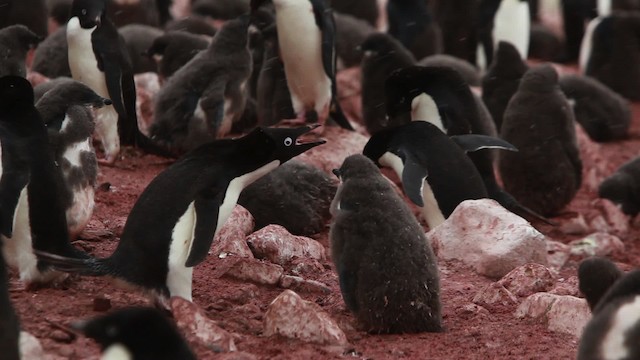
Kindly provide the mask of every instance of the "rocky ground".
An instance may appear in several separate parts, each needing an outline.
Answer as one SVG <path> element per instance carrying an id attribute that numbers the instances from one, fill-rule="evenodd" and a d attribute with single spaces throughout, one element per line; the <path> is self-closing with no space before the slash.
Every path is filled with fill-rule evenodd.
<path id="1" fill-rule="evenodd" d="M 205 262 L 195 268 L 193 289 L 194 305 L 174 298 L 171 305 L 176 320 L 200 359 L 319 359 L 342 358 L 377 359 L 393 358 L 416 359 L 435 358 L 458 359 L 566 359 L 575 357 L 580 331 L 590 314 L 577 289 L 576 268 L 580 260 L 590 254 L 609 255 L 626 270 L 635 267 L 640 257 L 640 247 L 637 243 L 640 226 L 620 213 L 611 203 L 597 199 L 596 186 L 621 164 L 637 155 L 640 147 L 640 106 L 634 105 L 634 120 L 628 140 L 606 144 L 594 144 L 579 130 L 580 142 L 585 169 L 583 186 L 574 200 L 559 217 L 553 219 L 559 226 L 534 224 L 539 233 L 528 224 L 498 209 L 473 215 L 475 204 L 459 209 L 448 222 L 428 235 L 439 255 L 445 333 L 406 335 L 371 335 L 359 330 L 341 297 L 337 277 L 329 257 L 328 227 L 311 239 L 292 236 L 281 228 L 270 227 L 252 235 L 251 215 L 238 208 L 219 237 Z M 10 293 L 24 329 L 39 339 L 49 359 L 96 359 L 100 351 L 94 343 L 68 329 L 69 322 L 102 314 L 107 311 L 133 305 L 150 305 L 147 299 L 133 289 L 121 289 L 108 279 L 73 276 L 54 288 L 25 289 L 14 274 L 10 273 Z M 127 216 L 137 197 L 151 179 L 171 162 L 126 148 L 115 167 L 101 167 L 94 218 L 75 245 L 97 256 L 107 256 L 115 249 Z M 345 156 L 361 151 L 367 137 L 362 134 L 330 129 L 324 134 L 330 143 L 300 157 L 326 171 L 338 166 Z M 352 119 L 358 119 L 359 109 L 358 69 L 341 72 L 340 85 L 343 105 Z M 493 240 L 505 251 L 497 257 L 490 251 Z M 283 251 L 278 239 L 297 245 Z M 472 217 L 465 228 L 461 230 L 460 220 Z M 462 239 L 460 244 L 450 244 L 450 238 Z M 485 209 L 493 208 L 488 201 L 479 205 Z M 140 108 L 143 113 L 150 109 L 143 101 Z M 502 277 L 514 267 L 516 271 Z"/>

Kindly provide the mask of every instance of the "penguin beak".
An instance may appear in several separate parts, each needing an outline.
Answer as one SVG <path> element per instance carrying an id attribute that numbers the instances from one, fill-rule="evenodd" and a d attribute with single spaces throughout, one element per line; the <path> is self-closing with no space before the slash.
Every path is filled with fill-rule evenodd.
<path id="1" fill-rule="evenodd" d="M 338 179 L 341 179 L 341 173 L 339 169 L 333 169 L 332 172 Z"/>
<path id="2" fill-rule="evenodd" d="M 321 145 L 326 143 L 326 139 L 321 139 L 315 138 L 309 139 L 312 131 L 321 126 L 320 124 L 313 124 L 305 126 L 299 128 L 296 138 L 295 146 L 300 149 L 304 149 L 303 152 L 316 146 Z M 314 141 L 307 141 L 312 140 Z"/>

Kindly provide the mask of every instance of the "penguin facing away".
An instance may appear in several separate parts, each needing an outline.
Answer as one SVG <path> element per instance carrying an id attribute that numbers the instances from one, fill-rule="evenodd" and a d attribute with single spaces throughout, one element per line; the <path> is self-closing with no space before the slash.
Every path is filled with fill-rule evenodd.
<path id="1" fill-rule="evenodd" d="M 111 100 L 103 98 L 97 94 L 87 86 L 79 82 L 70 79 L 60 83 L 45 93 L 36 104 L 36 108 L 39 112 L 47 129 L 50 147 L 56 162 L 62 170 L 64 179 L 63 194 L 67 223 L 71 237 L 77 237 L 89 221 L 94 209 L 94 189 L 96 184 L 98 168 L 96 155 L 92 145 L 92 136 L 95 126 L 92 113 L 88 107 L 99 108 L 111 104 Z"/>
<path id="2" fill-rule="evenodd" d="M 605 258 L 599 257 L 592 257 L 581 261 L 578 270 L 579 288 L 587 301 L 592 312 L 598 304 L 600 300 L 614 283 L 624 275 L 622 271 L 611 261 Z"/>
<path id="3" fill-rule="evenodd" d="M 14 75 L 26 77 L 26 66 L 25 62 L 28 51 L 36 46 L 42 39 L 37 35 L 23 25 L 13 25 L 0 30 L 0 76 Z"/>
<path id="4" fill-rule="evenodd" d="M 109 275 L 149 291 L 160 303 L 165 304 L 169 297 L 178 296 L 191 300 L 192 268 L 204 260 L 216 234 L 230 215 L 242 190 L 251 183 L 288 160 L 316 146 L 323 144 L 324 140 L 303 143 L 301 137 L 313 130 L 317 126 L 305 126 L 297 128 L 257 128 L 242 138 L 217 140 L 203 145 L 187 154 L 154 178 L 139 197 L 128 217 L 119 243 L 114 253 L 107 258 L 71 259 L 41 252 L 38 256 L 60 270 L 94 276 Z"/>
<path id="5" fill-rule="evenodd" d="M 577 358 L 579 360 L 602 359 L 617 359 L 632 360 L 640 357 L 640 350 L 637 341 L 640 335 L 640 270 L 633 270 L 620 278 L 610 287 L 593 310 L 593 316 L 584 329 L 580 341 Z"/>
<path id="6" fill-rule="evenodd" d="M 388 33 L 397 39 L 419 59 L 432 55 L 441 53 L 443 48 L 441 31 L 439 26 L 433 17 L 425 0 L 389 0 L 387 3 L 387 14 L 389 26 Z"/>
<path id="7" fill-rule="evenodd" d="M 332 171 L 340 178 L 341 183 L 331 205 L 333 219 L 329 235 L 333 262 L 338 273 L 341 292 L 347 308 L 353 313 L 363 330 L 373 333 L 443 332 L 440 297 L 440 288 L 437 261 L 420 225 L 405 202 L 399 197 L 371 160 L 361 155 L 353 155 L 346 158 L 341 167 Z"/>
<path id="8" fill-rule="evenodd" d="M 515 151 L 513 146 L 499 139 L 481 135 L 459 135 L 450 137 L 444 133 L 435 125 L 426 121 L 414 121 L 397 127 L 383 130 L 373 135 L 365 146 L 363 154 L 380 166 L 391 167 L 402 181 L 404 192 L 411 201 L 422 208 L 422 214 L 431 229 L 441 224 L 463 200 L 486 198 L 488 195 L 481 176 L 476 167 L 465 152 L 491 148 L 497 148 Z"/>
<path id="9" fill-rule="evenodd" d="M 102 352 L 102 359 L 121 359 L 196 360 L 195 356 L 173 322 L 164 315 L 157 309 L 140 307 L 131 307 L 113 311 L 107 314 L 87 320 L 72 322 L 71 327 L 81 332 L 86 336 L 93 339 L 100 345 Z"/>
<path id="10" fill-rule="evenodd" d="M 169 78 L 154 100 L 154 121 L 150 129 L 151 139 L 174 154 L 181 154 L 203 144 L 226 135 L 231 131 L 232 125 L 242 117 L 248 97 L 248 81 L 251 74 L 251 57 L 248 47 L 248 35 L 249 19 L 247 14 L 227 22 L 215 36 L 208 48 L 198 54 Z"/>
<path id="11" fill-rule="evenodd" d="M 637 157 L 624 164 L 613 174 L 607 178 L 599 185 L 598 192 L 598 196 L 609 200 L 619 205 L 622 211 L 626 214 L 632 216 L 636 216 L 640 211 L 640 157 Z"/>
<path id="12" fill-rule="evenodd" d="M 68 48 L 66 34 L 66 25 L 60 27 L 48 36 L 39 44 L 34 53 L 33 61 L 31 66 L 31 70 L 39 73 L 49 78 L 54 79 L 60 77 L 72 77 L 69 65 L 68 54 Z"/>
<path id="13" fill-rule="evenodd" d="M 97 110 L 96 133 L 105 150 L 105 162 L 109 164 L 114 163 L 119 152 L 121 143 L 125 145 L 137 145 L 150 152 L 161 152 L 140 131 L 137 123 L 136 106 L 136 92 L 131 61 L 124 40 L 106 14 L 106 0 L 73 0 L 71 17 L 67 25 L 67 36 L 69 64 L 73 78 L 86 84 L 102 97 L 111 99 L 113 104 Z"/>
<path id="14" fill-rule="evenodd" d="M 8 277 L 4 257 L 0 255 L 0 353 L 2 353 L 3 359 L 12 360 L 20 360 L 20 355 L 19 347 L 20 331 L 19 319 L 10 301 Z M 0 245 L 2 245 L 2 240 L 0 240 Z"/>
<path id="15" fill-rule="evenodd" d="M 354 130 L 343 113 L 337 99 L 336 79 L 335 22 L 331 9 L 326 7 L 324 0 L 271 0 L 275 6 L 277 31 L 281 58 L 284 64 L 287 82 L 291 96 L 291 101 L 297 118 L 309 122 L 317 122 L 324 123 L 329 117 L 340 126 L 349 130 Z M 253 15 L 268 0 L 251 0 L 251 11 Z"/>
<path id="16" fill-rule="evenodd" d="M 405 48 L 400 42 L 388 34 L 382 33 L 374 33 L 367 37 L 360 47 L 363 54 L 361 65 L 361 87 L 362 117 L 368 132 L 372 135 L 385 128 L 409 122 L 411 118 L 407 115 L 391 116 L 387 117 L 388 112 L 386 108 L 385 95 L 385 82 L 390 73 L 396 70 L 414 65 L 415 59 L 410 51 Z"/>
<path id="17" fill-rule="evenodd" d="M 500 153 L 499 170 L 506 191 L 514 196 L 520 203 L 536 212 L 546 216 L 553 216 L 572 200 L 581 185 L 582 177 L 582 164 L 577 144 L 573 112 L 565 96 L 558 86 L 558 75 L 550 65 L 543 65 L 530 69 L 522 78 L 518 90 L 507 106 L 501 130 L 501 138 L 515 145 L 519 149 L 518 153 Z M 553 166 L 549 166 L 549 159 L 554 159 Z"/>
<path id="18" fill-rule="evenodd" d="M 20 279 L 28 285 L 38 282 L 45 283 L 55 279 L 60 274 L 49 270 L 50 266 L 36 259 L 34 251 L 40 250 L 71 258 L 85 257 L 86 255 L 70 245 L 62 196 L 63 179 L 61 171 L 55 164 L 49 148 L 46 129 L 38 112 L 33 105 L 33 91 L 30 83 L 25 78 L 14 76 L 0 77 L 0 144 L 2 148 L 1 157 L 0 198 L 1 234 L 3 242 L 3 253 L 9 266 L 18 270 Z"/>
<path id="19" fill-rule="evenodd" d="M 155 39 L 147 50 L 146 55 L 154 59 L 157 65 L 157 71 L 161 79 L 166 80 L 187 63 L 201 51 L 208 47 L 209 42 L 201 36 L 182 31 L 171 31 L 160 36 Z"/>

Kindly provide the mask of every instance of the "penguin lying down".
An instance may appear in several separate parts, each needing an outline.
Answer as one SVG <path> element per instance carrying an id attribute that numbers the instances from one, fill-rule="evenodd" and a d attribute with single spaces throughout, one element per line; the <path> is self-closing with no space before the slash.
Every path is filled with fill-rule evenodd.
<path id="1" fill-rule="evenodd" d="M 73 259 L 44 252 L 37 252 L 38 258 L 58 270 L 93 276 L 108 275 L 148 290 L 163 306 L 169 297 L 180 296 L 191 301 L 192 267 L 202 262 L 206 257 L 214 237 L 230 215 L 242 190 L 256 180 L 290 159 L 314 147 L 326 143 L 322 140 L 306 142 L 300 138 L 319 126 L 311 125 L 295 128 L 257 128 L 242 138 L 217 140 L 196 148 L 159 174 L 144 190 L 130 212 L 119 243 L 114 253 L 108 258 Z"/>
<path id="2" fill-rule="evenodd" d="M 373 135 L 365 146 L 363 153 L 378 165 L 392 168 L 402 181 L 405 194 L 416 205 L 422 207 L 422 215 L 431 229 L 441 224 L 463 200 L 487 198 L 488 194 L 481 176 L 471 159 L 467 156 L 466 152 L 492 148 L 517 151 L 515 147 L 506 141 L 488 136 L 475 134 L 448 136 L 432 123 L 424 121 L 414 121 L 405 125 L 383 130 Z"/>

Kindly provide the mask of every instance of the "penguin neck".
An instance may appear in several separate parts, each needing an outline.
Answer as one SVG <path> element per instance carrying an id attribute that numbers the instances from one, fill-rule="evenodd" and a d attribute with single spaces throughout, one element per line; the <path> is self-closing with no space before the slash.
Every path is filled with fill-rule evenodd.
<path id="1" fill-rule="evenodd" d="M 444 125 L 437 106 L 433 98 L 425 93 L 422 93 L 414 98 L 412 101 L 411 106 L 412 111 L 411 112 L 412 121 L 423 121 L 431 123 L 437 127 L 442 131 L 446 133 Z"/>

